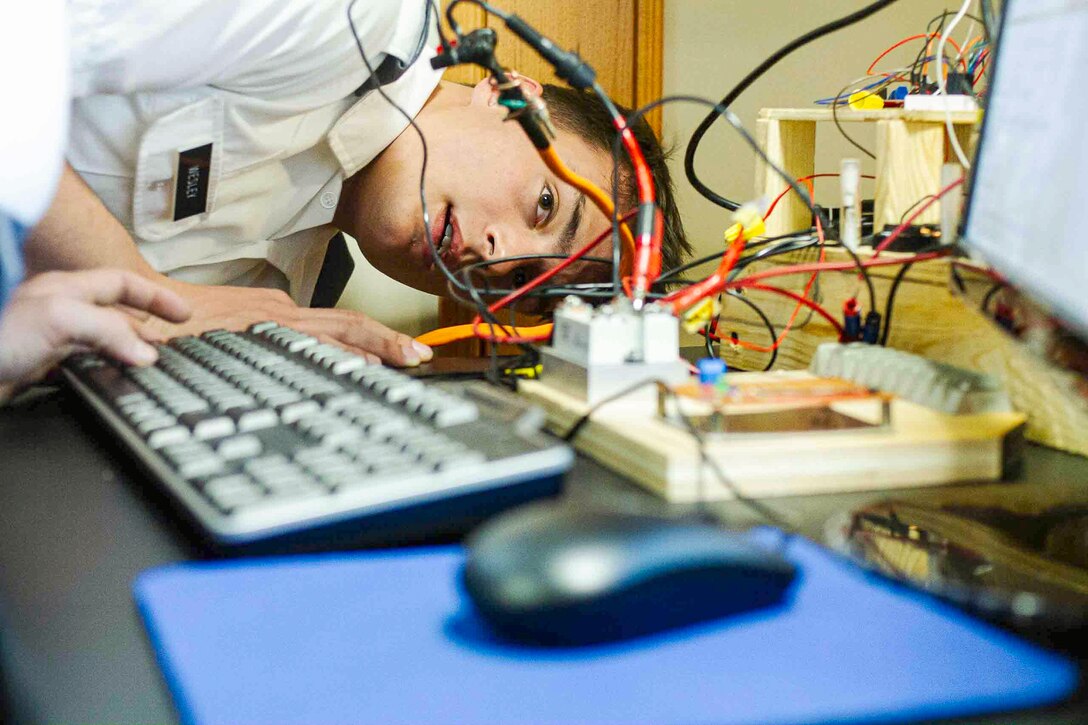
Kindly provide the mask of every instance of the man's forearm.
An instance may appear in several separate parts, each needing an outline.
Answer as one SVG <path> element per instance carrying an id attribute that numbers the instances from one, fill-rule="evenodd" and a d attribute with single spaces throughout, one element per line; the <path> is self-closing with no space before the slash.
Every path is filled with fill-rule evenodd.
<path id="1" fill-rule="evenodd" d="M 57 191 L 47 212 L 28 237 L 25 250 L 28 272 L 35 273 L 50 270 L 73 270 L 103 267 L 124 268 L 153 279 L 163 279 L 144 259 L 128 232 L 74 170 L 66 162 Z"/>

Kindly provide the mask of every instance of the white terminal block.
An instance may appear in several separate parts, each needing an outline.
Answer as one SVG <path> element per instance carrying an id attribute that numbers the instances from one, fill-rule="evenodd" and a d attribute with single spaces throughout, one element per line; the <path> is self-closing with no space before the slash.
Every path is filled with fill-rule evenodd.
<path id="1" fill-rule="evenodd" d="M 978 111 L 978 103 L 973 97 L 961 94 L 941 95 L 932 95 L 910 94 L 903 99 L 903 107 L 905 111 L 938 111 L 942 112 L 973 111 Z"/>
<path id="2" fill-rule="evenodd" d="M 659 380 L 671 385 L 684 382 L 688 375 L 687 365 L 679 357 L 679 321 L 668 308 L 650 304 L 637 313 L 627 299 L 619 299 L 596 309 L 575 297 L 568 297 L 555 311 L 552 346 L 544 348 L 542 382 L 581 399 L 591 405 L 644 381 Z M 651 384 L 623 398 L 643 404 L 648 398 L 656 399 L 656 391 Z"/>

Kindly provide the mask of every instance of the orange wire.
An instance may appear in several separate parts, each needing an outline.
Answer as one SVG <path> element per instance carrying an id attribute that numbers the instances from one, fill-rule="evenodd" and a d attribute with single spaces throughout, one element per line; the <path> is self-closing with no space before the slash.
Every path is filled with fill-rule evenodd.
<path id="1" fill-rule="evenodd" d="M 547 166 L 562 180 L 584 193 L 611 222 L 615 213 L 615 208 L 610 197 L 590 180 L 578 174 L 568 167 L 558 155 L 553 146 L 538 151 L 540 156 Z M 622 241 L 621 270 L 622 275 L 629 274 L 634 261 L 635 249 L 635 243 L 631 232 L 626 223 L 621 223 L 619 227 Z"/>

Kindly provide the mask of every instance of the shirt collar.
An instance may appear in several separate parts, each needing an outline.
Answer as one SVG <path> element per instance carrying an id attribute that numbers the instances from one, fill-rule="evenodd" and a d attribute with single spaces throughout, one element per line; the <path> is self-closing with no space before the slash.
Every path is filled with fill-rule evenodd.
<path id="1" fill-rule="evenodd" d="M 368 164 L 402 133 L 408 125 L 408 121 L 377 92 L 371 92 L 353 104 L 337 121 L 328 134 L 328 143 L 340 164 L 344 178 L 349 177 Z M 413 118 L 418 114 L 440 80 L 442 73 L 431 68 L 429 61 L 436 54 L 431 37 L 434 33 L 433 28 L 428 35 L 423 52 L 414 64 L 397 80 L 384 86 L 383 90 Z M 401 29 L 405 24 L 403 14 L 389 48 L 399 59 L 402 48 L 406 59 L 410 58 L 418 41 L 418 19 L 408 23 L 413 29 L 404 34 Z"/>

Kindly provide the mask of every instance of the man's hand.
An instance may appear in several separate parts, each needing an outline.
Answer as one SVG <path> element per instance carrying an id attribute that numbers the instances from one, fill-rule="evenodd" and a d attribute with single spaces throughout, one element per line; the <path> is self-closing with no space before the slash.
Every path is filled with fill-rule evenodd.
<path id="1" fill-rule="evenodd" d="M 314 309 L 298 307 L 285 292 L 277 290 L 237 287 L 195 285 L 171 280 L 170 286 L 190 303 L 194 313 L 187 323 L 179 325 L 169 325 L 150 317 L 143 324 L 146 334 L 161 337 L 195 334 L 214 329 L 242 330 L 254 323 L 269 320 L 300 330 L 323 341 L 341 346 L 374 362 L 380 361 L 397 366 L 415 366 L 434 357 L 431 349 L 408 336 L 394 331 L 359 312 L 335 309 Z"/>
<path id="2" fill-rule="evenodd" d="M 157 318 L 177 323 L 189 317 L 189 305 L 175 293 L 132 272 L 117 270 L 100 269 L 77 272 L 50 272 L 32 278 L 18 287 L 0 316 L 0 401 L 6 390 L 38 380 L 57 363 L 72 352 L 88 349 L 97 350 L 132 365 L 149 365 L 157 360 L 157 351 L 147 342 L 158 339 L 138 329 L 131 315 L 122 311 L 121 307 L 146 317 L 147 321 Z"/>

